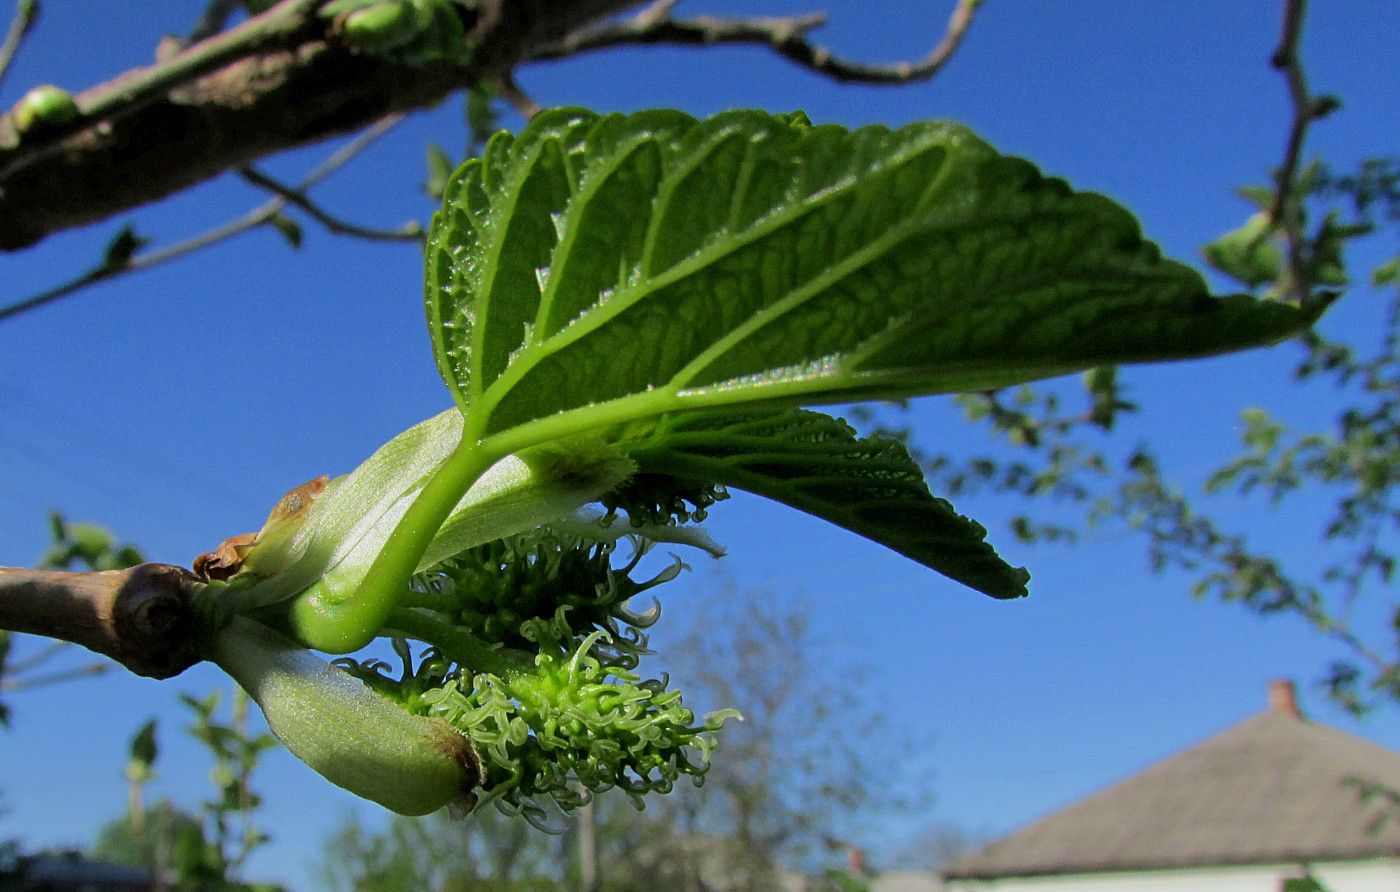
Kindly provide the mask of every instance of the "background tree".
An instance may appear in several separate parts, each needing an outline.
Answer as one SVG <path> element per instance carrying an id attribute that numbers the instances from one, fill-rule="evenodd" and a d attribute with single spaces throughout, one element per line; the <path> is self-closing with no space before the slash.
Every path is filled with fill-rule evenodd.
<path id="1" fill-rule="evenodd" d="M 822 868 L 844 863 L 849 848 L 868 849 L 879 842 L 877 828 L 894 818 L 928 809 L 933 787 L 928 778 L 910 775 L 906 766 L 915 742 L 864 694 L 869 688 L 860 662 L 844 654 L 840 640 L 823 640 L 812 632 L 809 614 L 799 606 L 803 595 L 729 586 L 697 605 L 687 605 L 686 634 L 674 645 L 673 674 L 688 681 L 699 703 L 733 703 L 746 719 L 724 739 L 724 758 L 717 759 L 701 790 L 683 791 L 667 804 L 682 847 L 687 836 L 723 840 L 722 863 L 740 883 L 736 888 L 771 888 L 773 870 L 794 868 L 815 876 Z"/>
<path id="2" fill-rule="evenodd" d="M 486 809 L 468 821 L 454 820 L 444 813 L 418 819 L 394 816 L 383 831 L 375 833 L 351 818 L 324 844 L 321 873 L 326 888 L 351 892 L 447 892 L 451 890 L 506 890 L 510 892 L 546 892 L 563 888 L 561 865 L 566 861 L 561 838 L 545 835 L 524 821 L 508 817 L 493 809 Z"/>
<path id="3" fill-rule="evenodd" d="M 276 891 L 277 885 L 243 883 L 240 879 L 247 859 L 271 838 L 255 822 L 262 798 L 254 791 L 252 778 L 264 753 L 277 744 L 269 734 L 248 732 L 248 699 L 241 690 L 234 688 L 228 722 L 218 716 L 221 698 L 218 690 L 200 699 L 186 695 L 181 698 L 194 718 L 186 732 L 203 746 L 214 762 L 208 776 L 215 790 L 196 815 L 165 799 L 147 806 L 144 791 L 156 778 L 155 765 L 159 752 L 156 720 L 145 722 L 132 737 L 124 773 L 129 788 L 126 813 L 101 827 L 89 853 L 95 860 L 146 868 L 155 879 L 157 891 L 165 889 L 211 892 L 250 890 Z"/>

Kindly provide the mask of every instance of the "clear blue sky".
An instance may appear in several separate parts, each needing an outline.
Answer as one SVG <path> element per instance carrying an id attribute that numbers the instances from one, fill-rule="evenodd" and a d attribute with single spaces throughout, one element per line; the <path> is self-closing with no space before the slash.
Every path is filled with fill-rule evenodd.
<path id="1" fill-rule="evenodd" d="M 185 564 L 227 535 L 254 529 L 281 491 L 319 473 L 344 473 L 396 432 L 450 402 L 434 370 L 420 312 L 421 264 L 414 248 L 343 241 L 306 224 L 306 245 L 295 253 L 272 231 L 254 233 L 181 262 L 96 289 L 0 326 L 0 563 L 27 564 L 45 549 L 49 509 L 109 526 L 159 560 Z M 1191 601 L 1184 578 L 1150 575 L 1138 540 L 1103 536 L 1073 550 L 1019 547 L 1003 529 L 1018 507 L 999 497 L 976 497 L 957 506 L 992 527 L 1005 554 L 1034 572 L 1031 599 L 996 604 L 849 534 L 753 499 L 737 498 L 713 512 L 713 533 L 732 550 L 720 564 L 706 562 L 662 594 L 673 611 L 730 580 L 787 594 L 806 603 L 836 666 L 863 662 L 872 669 L 870 695 L 919 754 L 915 770 L 933 776 L 933 812 L 891 829 L 891 839 L 938 821 L 992 833 L 1018 826 L 1262 709 L 1266 680 L 1283 675 L 1311 682 L 1339 652 L 1287 617 L 1267 622 L 1234 607 Z M 674 105 L 700 115 L 737 106 L 807 110 L 814 120 L 854 124 L 945 117 L 964 121 L 1004 151 L 1024 155 L 1078 187 L 1102 191 L 1131 207 L 1169 254 L 1191 261 L 1204 241 L 1242 221 L 1248 210 L 1229 190 L 1263 180 L 1280 155 L 1288 114 L 1282 82 L 1267 66 L 1278 28 L 1278 0 L 1184 4 L 1088 0 L 1054 5 L 988 0 L 959 56 L 934 82 L 901 88 L 838 87 L 757 50 L 629 50 L 525 69 L 519 81 L 539 102 L 618 110 Z M 174 696 L 223 683 L 203 666 L 165 684 L 116 674 L 14 699 L 15 728 L 0 735 L 1 836 L 20 835 L 31 846 L 87 843 L 98 823 L 122 809 L 124 742 L 148 715 L 162 718 L 161 779 L 154 792 L 192 805 L 206 788 L 204 754 L 175 731 L 187 722 Z M 1119 434 L 1123 444 L 1150 437 L 1185 479 L 1193 479 L 1231 454 L 1241 407 L 1263 403 L 1297 421 L 1329 418 L 1329 393 L 1292 389 L 1287 374 L 1298 350 L 1288 345 L 1248 356 L 1128 372 L 1127 381 L 1146 410 Z M 1391 0 L 1359 0 L 1344 6 L 1315 3 L 1304 46 L 1314 88 L 1342 96 L 1344 109 L 1318 127 L 1308 149 L 1342 165 L 1395 150 L 1400 12 Z M 188 28 L 198 4 L 161 0 L 115 6 L 98 0 L 52 0 L 0 96 L 5 106 L 38 81 L 80 89 L 148 59 L 162 30 Z M 0 303 L 28 295 L 93 262 L 122 221 L 161 242 L 175 241 L 241 213 L 265 197 L 229 177 L 170 201 L 0 259 Z M 435 139 L 457 152 L 465 139 L 457 103 L 415 117 L 316 195 L 337 214 L 388 227 L 431 212 L 421 192 L 424 141 Z M 689 0 L 679 13 L 781 13 L 827 8 L 832 21 L 819 35 L 840 52 L 866 60 L 918 56 L 941 33 L 951 2 Z M 323 837 L 348 809 L 372 813 L 279 753 L 260 780 L 273 844 L 255 861 L 253 875 L 303 885 Z M 1278 514 L 1255 504 L 1227 511 L 1282 554 L 1307 554 L 1316 540 L 1321 514 Z M 1356 723 L 1305 686 L 1304 708 L 1317 719 L 1400 748 L 1400 709 Z M 942 401 L 917 404 L 913 414 L 921 443 L 983 444 Z M 1377 299 L 1360 291 L 1326 323 L 1333 332 L 1375 326 Z M 267 164 L 292 179 L 329 149 L 321 146 Z"/>

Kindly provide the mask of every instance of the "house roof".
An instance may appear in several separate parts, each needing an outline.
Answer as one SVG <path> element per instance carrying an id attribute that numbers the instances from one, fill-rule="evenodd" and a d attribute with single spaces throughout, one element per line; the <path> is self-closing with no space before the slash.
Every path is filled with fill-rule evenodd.
<path id="1" fill-rule="evenodd" d="M 1290 682 L 1273 683 L 1270 709 L 1108 788 L 944 866 L 944 878 L 979 878 L 1152 869 L 1216 865 L 1339 860 L 1400 855 L 1400 802 L 1361 795 L 1362 784 L 1400 792 L 1400 754 L 1344 732 L 1310 722 L 1298 714 Z"/>

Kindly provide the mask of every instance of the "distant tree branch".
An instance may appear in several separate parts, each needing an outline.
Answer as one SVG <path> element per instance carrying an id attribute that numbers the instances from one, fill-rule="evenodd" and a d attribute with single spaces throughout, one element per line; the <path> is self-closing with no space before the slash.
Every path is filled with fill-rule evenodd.
<path id="1" fill-rule="evenodd" d="M 95 572 L 43 571 L 0 567 L 0 628 L 70 641 L 112 658 L 137 674 L 158 678 L 174 676 L 197 661 L 192 636 L 194 625 L 189 606 L 190 597 L 198 583 L 184 569 L 162 564 L 144 564 L 124 570 Z"/>
<path id="2" fill-rule="evenodd" d="M 0 44 L 0 85 L 3 85 L 4 78 L 15 55 L 24 38 L 36 21 L 39 10 L 37 0 L 18 0 L 15 15 L 11 22 L 3 44 Z"/>
<path id="3" fill-rule="evenodd" d="M 724 18 L 707 16 L 677 20 L 670 15 L 676 0 L 660 0 L 627 21 L 582 29 L 532 52 L 532 60 L 553 59 L 597 49 L 627 45 L 679 44 L 684 45 L 748 44 L 766 46 L 793 62 L 839 82 L 898 84 L 930 79 L 946 65 L 963 41 L 981 0 L 958 0 L 942 38 L 923 59 L 885 64 L 873 64 L 843 59 L 827 48 L 808 40 L 808 32 L 826 22 L 826 16 L 820 13 L 789 17 Z"/>
<path id="4" fill-rule="evenodd" d="M 1330 95 L 1314 96 L 1310 93 L 1299 51 L 1307 0 L 1286 0 L 1279 44 L 1271 58 L 1271 65 L 1283 74 L 1286 80 L 1293 110 L 1293 116 L 1286 142 L 1283 161 L 1275 174 L 1275 191 L 1268 215 L 1283 231 L 1288 245 L 1289 265 L 1294 294 L 1305 301 L 1311 293 L 1312 279 L 1305 254 L 1306 237 L 1302 230 L 1301 196 L 1296 195 L 1297 178 L 1303 143 L 1310 125 L 1334 111 L 1339 105 L 1338 99 Z"/>
<path id="5" fill-rule="evenodd" d="M 0 308 L 0 322 L 71 295 L 95 284 L 167 263 L 269 223 L 288 206 L 289 200 L 281 195 L 224 224 L 185 240 L 163 248 L 138 252 L 121 264 L 114 265 L 103 263 L 72 279 L 30 297 Z M 403 120 L 405 115 L 395 114 L 380 120 L 333 153 L 294 188 L 303 192 L 323 180 L 367 148 Z"/>
<path id="6" fill-rule="evenodd" d="M 214 35 L 223 30 L 229 18 L 240 5 L 239 0 L 209 0 L 204 12 L 199 21 L 185 40 L 185 45 L 196 43 Z"/>
<path id="7" fill-rule="evenodd" d="M 305 193 L 305 187 L 285 185 L 251 167 L 240 169 L 240 174 L 247 182 L 278 195 L 288 203 L 301 209 L 332 233 L 375 241 L 422 242 L 424 238 L 422 226 L 415 220 L 396 230 L 388 230 L 365 227 L 344 221 L 332 215 L 311 201 Z"/>
<path id="8" fill-rule="evenodd" d="M 103 662 L 95 662 L 82 666 L 42 675 L 19 678 L 7 677 L 0 680 L 0 692 L 13 693 L 26 691 L 105 673 L 111 669 L 112 664 Z"/>
<path id="9" fill-rule="evenodd" d="M 512 76 L 506 74 L 492 82 L 491 86 L 495 89 L 496 93 L 506 100 L 526 121 L 532 118 L 541 111 L 541 106 L 520 88 Z"/>
<path id="10" fill-rule="evenodd" d="M 4 668 L 5 674 L 16 675 L 33 671 L 41 665 L 56 656 L 68 650 L 70 646 L 69 642 L 51 641 L 42 648 L 33 654 L 21 660 L 12 660 Z M 7 679 L 0 677 L 0 684 L 7 683 Z"/>

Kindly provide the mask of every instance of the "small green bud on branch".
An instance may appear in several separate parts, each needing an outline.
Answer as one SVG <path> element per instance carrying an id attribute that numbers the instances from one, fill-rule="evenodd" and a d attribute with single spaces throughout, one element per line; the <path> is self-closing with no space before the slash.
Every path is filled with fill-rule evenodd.
<path id="1" fill-rule="evenodd" d="M 51 85 L 42 85 L 30 89 L 12 108 L 10 114 L 16 130 L 22 136 L 60 127 L 76 119 L 79 114 L 79 109 L 71 94 L 61 88 Z"/>

